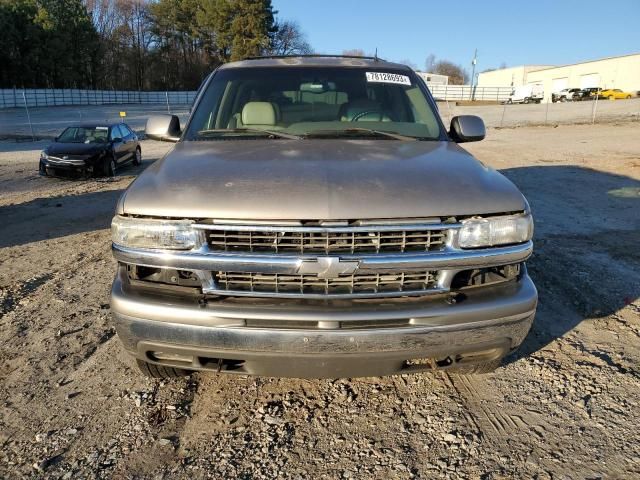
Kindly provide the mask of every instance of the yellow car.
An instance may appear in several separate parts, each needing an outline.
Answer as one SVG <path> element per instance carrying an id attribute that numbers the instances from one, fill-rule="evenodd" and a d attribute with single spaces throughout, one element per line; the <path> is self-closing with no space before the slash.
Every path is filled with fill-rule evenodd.
<path id="1" fill-rule="evenodd" d="M 621 99 L 630 99 L 632 94 L 628 92 L 624 92 L 619 89 L 607 89 L 603 90 L 599 93 L 600 98 L 606 98 L 610 100 Z"/>

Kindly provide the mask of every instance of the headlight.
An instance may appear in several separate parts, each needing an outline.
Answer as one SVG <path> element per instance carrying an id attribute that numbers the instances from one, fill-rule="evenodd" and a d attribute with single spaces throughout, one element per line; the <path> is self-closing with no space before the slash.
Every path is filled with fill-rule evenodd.
<path id="1" fill-rule="evenodd" d="M 202 243 L 202 236 L 200 232 L 192 228 L 193 220 L 164 220 L 131 218 L 119 216 L 115 216 L 112 221 L 111 227 L 113 243 L 121 246 L 138 248 L 169 249 L 190 249 Z"/>
<path id="2" fill-rule="evenodd" d="M 523 214 L 519 215 L 471 219 L 463 220 L 458 235 L 458 243 L 461 248 L 469 248 L 486 247 L 526 242 L 532 238 L 533 232 L 533 221 L 530 214 Z"/>
<path id="3" fill-rule="evenodd" d="M 43 150 L 42 152 L 41 150 L 40 158 L 46 160 L 48 159 L 48 154 Z"/>

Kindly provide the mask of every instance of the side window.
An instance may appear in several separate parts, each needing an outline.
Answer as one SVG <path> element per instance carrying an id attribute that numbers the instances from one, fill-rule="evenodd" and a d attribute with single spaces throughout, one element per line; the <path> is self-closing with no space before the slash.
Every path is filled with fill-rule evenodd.
<path id="1" fill-rule="evenodd" d="M 112 127 L 111 139 L 120 138 L 125 138 L 126 134 L 122 131 L 120 125 L 115 125 L 117 126 Z"/>
<path id="2" fill-rule="evenodd" d="M 122 133 L 123 137 L 127 137 L 133 134 L 133 133 L 130 128 L 126 125 L 125 124 L 121 124 L 119 127 Z"/>

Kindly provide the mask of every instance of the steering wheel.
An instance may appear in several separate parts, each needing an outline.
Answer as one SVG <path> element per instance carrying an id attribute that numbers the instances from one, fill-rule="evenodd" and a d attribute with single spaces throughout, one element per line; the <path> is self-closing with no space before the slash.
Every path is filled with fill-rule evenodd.
<path id="1" fill-rule="evenodd" d="M 354 117 L 349 121 L 354 122 L 358 121 L 362 118 L 370 114 L 377 114 L 379 117 L 378 121 L 382 121 L 384 114 L 385 113 L 381 110 L 368 110 L 360 112 L 358 114 L 354 115 Z"/>

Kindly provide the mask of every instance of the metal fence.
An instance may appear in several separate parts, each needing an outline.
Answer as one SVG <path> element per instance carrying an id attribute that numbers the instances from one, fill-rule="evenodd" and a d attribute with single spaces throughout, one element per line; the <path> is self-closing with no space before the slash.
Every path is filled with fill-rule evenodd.
<path id="1" fill-rule="evenodd" d="M 466 85 L 429 85 L 429 88 L 436 100 L 443 100 L 454 101 L 465 100 L 488 101 L 502 102 L 508 99 L 512 91 L 512 87 L 481 87 Z"/>
<path id="2" fill-rule="evenodd" d="M 11 108 L 27 106 L 32 107 L 59 106 L 92 105 L 125 104 L 160 104 L 165 103 L 173 105 L 188 105 L 192 103 L 196 95 L 196 91 L 174 91 L 168 92 L 156 91 L 152 92 L 130 91 L 98 90 L 68 89 L 0 89 L 0 108 Z"/>

